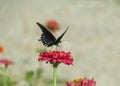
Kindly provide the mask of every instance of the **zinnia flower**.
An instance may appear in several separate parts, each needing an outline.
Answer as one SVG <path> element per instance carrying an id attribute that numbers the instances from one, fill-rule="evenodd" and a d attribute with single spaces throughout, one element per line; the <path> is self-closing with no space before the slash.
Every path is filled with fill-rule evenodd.
<path id="1" fill-rule="evenodd" d="M 7 59 L 2 59 L 0 60 L 0 64 L 2 64 L 6 66 L 4 67 L 9 67 L 7 66 L 14 64 L 13 62 Z"/>
<path id="2" fill-rule="evenodd" d="M 56 51 L 42 52 L 40 53 L 39 56 L 38 60 L 39 62 L 44 61 L 46 61 L 47 64 L 48 62 L 52 64 L 54 64 L 58 63 L 56 64 L 63 63 L 67 65 L 69 65 L 73 64 L 73 57 L 72 57 L 70 52 L 61 51 L 55 50 Z"/>
<path id="3" fill-rule="evenodd" d="M 53 82 L 54 86 L 57 86 L 57 80 L 56 76 L 57 72 L 57 68 L 60 63 L 63 63 L 67 65 L 72 65 L 73 63 L 73 57 L 72 57 L 70 52 L 61 51 L 55 50 L 56 51 L 42 52 L 40 53 L 39 56 L 38 60 L 39 62 L 44 61 L 47 63 L 49 62 L 50 63 L 53 65 Z"/>
<path id="4" fill-rule="evenodd" d="M 82 79 L 81 77 L 80 79 L 76 79 L 73 81 L 67 81 L 67 86 L 96 86 L 96 81 L 95 83 L 94 79 L 90 79 L 84 78 Z"/>
<path id="5" fill-rule="evenodd" d="M 4 50 L 4 47 L 0 45 L 0 52 L 1 54 Z"/>
<path id="6" fill-rule="evenodd" d="M 46 27 L 52 31 L 58 30 L 59 29 L 59 25 L 57 21 L 55 20 L 50 20 L 46 23 Z"/>

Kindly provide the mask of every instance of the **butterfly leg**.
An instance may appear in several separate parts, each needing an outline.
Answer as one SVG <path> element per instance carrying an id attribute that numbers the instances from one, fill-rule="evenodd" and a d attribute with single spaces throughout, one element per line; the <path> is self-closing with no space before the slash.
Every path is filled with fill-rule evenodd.
<path id="1" fill-rule="evenodd" d="M 58 47 L 59 46 L 56 46 L 56 51 Z"/>
<path id="2" fill-rule="evenodd" d="M 61 50 L 63 47 L 62 42 L 61 44 L 60 42 Z"/>
<path id="3" fill-rule="evenodd" d="M 59 45 L 57 45 L 56 47 L 56 51 L 58 48 L 58 50 L 62 50 L 61 46 Z"/>
<path id="4" fill-rule="evenodd" d="M 45 51 L 48 51 L 47 47 L 45 47 Z"/>

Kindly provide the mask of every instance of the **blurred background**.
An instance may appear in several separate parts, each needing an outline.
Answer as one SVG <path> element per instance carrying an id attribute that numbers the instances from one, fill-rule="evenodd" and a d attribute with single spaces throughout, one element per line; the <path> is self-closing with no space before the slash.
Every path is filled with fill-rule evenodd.
<path id="1" fill-rule="evenodd" d="M 49 80 L 52 80 L 52 65 L 38 62 L 39 53 L 35 49 L 43 49 L 44 47 L 41 42 L 37 41 L 42 33 L 40 29 L 36 24 L 37 21 L 44 25 L 48 20 L 53 19 L 58 21 L 60 27 L 60 31 L 56 31 L 55 36 L 58 37 L 63 33 L 67 26 L 71 26 L 63 38 L 63 40 L 70 40 L 68 41 L 62 41 L 63 50 L 72 52 L 74 58 L 74 62 L 73 66 L 67 66 L 60 64 L 57 74 L 58 78 L 61 82 L 62 85 L 57 86 L 66 86 L 65 83 L 67 80 L 71 80 L 82 77 L 94 78 L 97 84 L 96 86 L 119 86 L 120 84 L 120 46 L 120 0 L 0 0 L 0 45 L 4 46 L 4 53 L 0 54 L 0 58 L 7 58 L 15 62 L 15 64 L 9 68 L 9 73 L 15 78 L 19 79 L 19 83 L 15 86 L 27 86 L 23 78 L 25 72 L 30 70 L 35 71 L 39 68 L 42 69 L 42 77 L 39 81 L 39 86 L 51 86 Z"/>

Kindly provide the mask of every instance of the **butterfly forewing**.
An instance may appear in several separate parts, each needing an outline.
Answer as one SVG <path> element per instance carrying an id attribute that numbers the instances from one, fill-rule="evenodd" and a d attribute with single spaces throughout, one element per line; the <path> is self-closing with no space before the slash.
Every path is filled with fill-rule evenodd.
<path id="1" fill-rule="evenodd" d="M 43 44 L 43 45 L 48 46 L 48 47 L 53 45 L 53 42 L 57 41 L 56 40 L 56 39 L 53 34 L 49 31 L 41 24 L 37 22 L 37 24 L 41 29 L 43 33 L 42 33 L 40 41 L 41 40 Z"/>
<path id="2" fill-rule="evenodd" d="M 60 43 L 60 42 L 62 38 L 66 32 L 68 30 L 69 26 L 67 28 L 61 36 L 57 38 L 56 43 L 56 44 Z"/>

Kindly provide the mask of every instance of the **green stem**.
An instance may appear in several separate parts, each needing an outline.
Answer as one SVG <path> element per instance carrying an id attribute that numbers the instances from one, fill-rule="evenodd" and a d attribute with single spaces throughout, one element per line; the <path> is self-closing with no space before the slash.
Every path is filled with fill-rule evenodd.
<path id="1" fill-rule="evenodd" d="M 5 68 L 4 71 L 4 86 L 7 86 L 7 68 Z"/>
<path id="2" fill-rule="evenodd" d="M 54 66 L 53 64 L 53 82 L 54 86 L 57 86 L 57 76 L 56 78 L 57 72 L 57 66 Z"/>

